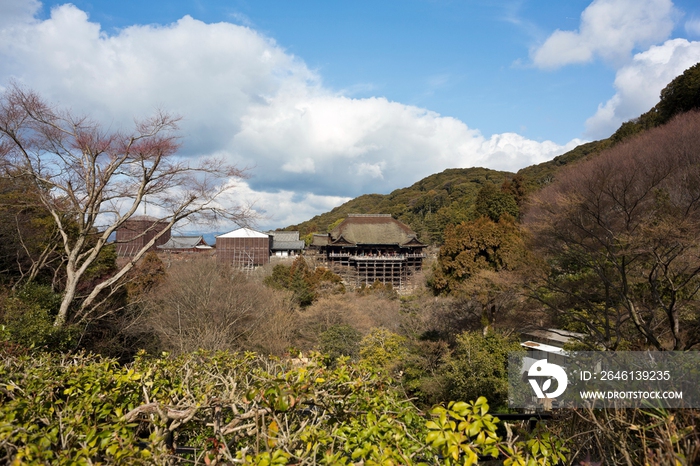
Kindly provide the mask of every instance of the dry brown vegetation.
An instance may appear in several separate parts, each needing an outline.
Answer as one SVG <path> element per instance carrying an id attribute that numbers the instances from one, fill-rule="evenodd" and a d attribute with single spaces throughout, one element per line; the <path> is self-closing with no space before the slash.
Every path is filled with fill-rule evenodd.
<path id="1" fill-rule="evenodd" d="M 462 331 L 483 329 L 484 304 L 475 297 L 435 297 L 422 285 L 412 295 L 401 297 L 391 290 L 383 287 L 369 287 L 362 290 L 321 296 L 308 307 L 301 308 L 294 303 L 292 292 L 264 286 L 264 270 L 250 275 L 234 273 L 228 268 L 219 266 L 210 257 L 193 257 L 186 261 L 176 261 L 166 268 L 151 264 L 146 275 L 150 277 L 161 276 L 145 289 L 141 281 L 132 283 L 131 288 L 139 291 L 129 296 L 140 308 L 140 317 L 129 326 L 150 332 L 158 339 L 153 347 L 178 354 L 203 349 L 253 350 L 269 354 L 284 355 L 292 348 L 306 352 L 322 348 L 321 335 L 332 328 L 349 325 L 363 337 L 376 328 L 382 328 L 417 342 L 421 339 L 451 341 Z M 498 307 L 498 325 L 502 327 L 512 321 L 515 312 L 500 306 L 511 301 L 512 295 L 504 301 L 489 305 Z"/>
<path id="2" fill-rule="evenodd" d="M 258 273 L 250 275 L 232 272 L 230 268 L 219 266 L 210 257 L 194 257 L 190 260 L 173 262 L 164 275 L 149 291 L 140 293 L 138 300 L 143 312 L 138 325 L 156 335 L 163 350 L 176 353 L 186 353 L 200 348 L 214 350 L 253 350 L 276 355 L 283 355 L 291 348 L 306 351 L 319 349 L 321 334 L 334 326 L 349 325 L 365 336 L 374 328 L 384 328 L 394 333 L 417 336 L 436 324 L 439 314 L 432 311 L 440 306 L 436 299 L 428 295 L 408 301 L 400 299 L 396 293 L 385 288 L 369 289 L 362 293 L 352 291 L 342 294 L 322 294 L 311 306 L 300 308 L 295 305 L 292 292 L 273 288 L 264 284 L 264 274 Z"/>
<path id="3" fill-rule="evenodd" d="M 144 300 L 147 326 L 157 334 L 164 350 L 180 353 L 194 351 L 198 349 L 224 350 L 260 349 L 276 355 L 284 351 L 285 335 L 293 311 L 285 293 L 267 289 L 259 282 L 220 266 L 210 258 L 195 258 L 191 261 L 174 263 L 161 284 L 153 289 Z"/>
<path id="4" fill-rule="evenodd" d="M 650 346 L 659 350 L 689 350 L 700 343 L 700 310 L 698 296 L 700 285 L 700 140 L 700 112 L 689 112 L 676 118 L 666 125 L 646 132 L 562 173 L 558 181 L 535 196 L 525 222 L 533 233 L 535 249 L 549 260 L 550 267 L 542 278 L 543 288 L 533 294 L 572 325 L 591 335 L 593 343 L 609 349 L 644 348 Z"/>
<path id="5" fill-rule="evenodd" d="M 345 324 L 354 328 L 365 335 L 373 328 L 381 327 L 399 333 L 402 319 L 399 301 L 375 295 L 360 296 L 355 293 L 347 293 L 343 295 L 321 298 L 308 308 L 299 314 L 297 329 L 299 339 L 298 343 L 300 347 L 308 349 L 317 346 L 319 335 L 333 327 Z"/>

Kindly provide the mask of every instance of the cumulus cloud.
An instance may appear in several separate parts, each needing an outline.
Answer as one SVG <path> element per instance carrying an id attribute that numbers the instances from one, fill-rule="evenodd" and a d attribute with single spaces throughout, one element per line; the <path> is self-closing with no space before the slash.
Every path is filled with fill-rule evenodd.
<path id="1" fill-rule="evenodd" d="M 617 71 L 614 85 L 616 90 L 615 95 L 604 104 L 600 104 L 596 113 L 586 121 L 587 136 L 593 138 L 600 138 L 607 137 L 613 132 L 624 122 L 636 117 L 645 112 L 658 103 L 660 92 L 668 83 L 687 69 L 700 61 L 700 42 L 691 42 L 684 39 L 676 39 L 667 41 L 662 45 L 650 47 L 647 51 L 635 55 L 630 63 Z"/>
<path id="2" fill-rule="evenodd" d="M 382 162 L 371 164 L 370 163 L 362 162 L 357 169 L 357 176 L 369 176 L 373 178 L 383 179 L 382 167 L 386 164 Z"/>
<path id="3" fill-rule="evenodd" d="M 14 76 L 50 98 L 119 125 L 130 123 L 134 117 L 152 113 L 155 107 L 163 107 L 184 117 L 186 151 L 208 152 L 224 146 L 240 127 L 240 120 L 249 106 L 277 93 L 281 87 L 313 87 L 318 79 L 301 61 L 286 53 L 271 40 L 248 28 L 227 23 L 206 24 L 187 16 L 168 26 L 131 26 L 112 36 L 105 35 L 98 24 L 89 22 L 86 14 L 72 5 L 63 5 L 52 10 L 50 18 L 42 22 L 20 23 L 0 31 L 0 52 L 5 62 L 0 66 L 0 80 Z"/>
<path id="4" fill-rule="evenodd" d="M 41 4 L 39 0 L 26 0 L 22 1 L 12 0 L 0 0 L 0 12 L 3 12 L 0 16 L 0 29 L 18 23 L 28 23 L 33 21 L 35 14 L 41 9 Z"/>
<path id="5" fill-rule="evenodd" d="M 675 11 L 671 0 L 595 0 L 582 12 L 579 29 L 575 31 L 567 31 L 557 30 L 548 37 L 544 43 L 531 52 L 531 57 L 535 65 L 542 68 L 557 68 L 569 64 L 590 62 L 597 56 L 615 64 L 620 64 L 626 61 L 634 48 L 645 48 L 668 38 L 673 29 Z"/>
<path id="6" fill-rule="evenodd" d="M 207 24 L 187 16 L 170 25 L 130 26 L 110 35 L 73 4 L 53 8 L 49 18 L 40 22 L 32 16 L 38 9 L 36 0 L 24 0 L 16 10 L 15 21 L 0 24 L 0 85 L 13 77 L 61 105 L 90 114 L 116 129 L 160 107 L 183 116 L 183 155 L 190 157 L 217 154 L 243 166 L 252 167 L 252 176 L 240 196 L 260 198 L 259 209 L 267 211 L 269 226 L 297 223 L 357 195 L 372 192 L 388 192 L 446 168 L 480 166 L 511 170 L 552 158 L 579 143 L 578 139 L 564 146 L 548 141 L 532 141 L 516 134 L 486 136 L 458 120 L 423 109 L 380 98 L 356 99 L 324 87 L 319 76 L 301 61 L 267 37 L 250 28 L 228 23 Z"/>
<path id="7" fill-rule="evenodd" d="M 694 17 L 685 22 L 685 29 L 688 34 L 692 36 L 700 36 L 700 18 L 694 18 Z"/>
<path id="8" fill-rule="evenodd" d="M 259 214 L 253 226 L 264 230 L 301 223 L 320 213 L 329 211 L 333 208 L 351 199 L 351 197 L 324 195 L 319 195 L 309 192 L 296 192 L 288 190 L 279 190 L 275 192 L 260 191 L 252 188 L 248 182 L 239 182 L 221 201 L 224 206 L 228 202 L 242 202 L 251 206 Z M 234 224 L 219 224 L 216 229 L 223 231 L 235 228 Z"/>
<path id="9" fill-rule="evenodd" d="M 254 105 L 243 119 L 241 129 L 234 139 L 234 145 L 240 153 L 257 155 L 258 166 L 266 173 L 263 179 L 253 180 L 253 186 L 268 190 L 280 188 L 296 191 L 311 185 L 318 194 L 351 196 L 371 192 L 388 192 L 396 188 L 406 186 L 426 176 L 450 167 L 486 166 L 498 169 L 511 170 L 550 159 L 579 144 L 581 140 L 575 140 L 564 146 L 549 141 L 537 142 L 512 133 L 487 137 L 458 120 L 416 107 L 389 101 L 383 98 L 353 99 L 328 93 L 301 96 L 282 95 L 263 105 Z M 288 166 L 286 171 L 267 169 L 260 165 L 265 163 Z M 302 170 L 308 157 L 314 160 L 314 174 Z"/>

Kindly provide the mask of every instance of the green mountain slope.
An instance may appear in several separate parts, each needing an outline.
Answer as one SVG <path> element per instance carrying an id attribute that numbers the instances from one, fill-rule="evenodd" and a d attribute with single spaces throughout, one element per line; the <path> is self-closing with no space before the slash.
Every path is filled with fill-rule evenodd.
<path id="1" fill-rule="evenodd" d="M 288 230 L 299 230 L 302 235 L 317 232 L 327 232 L 330 225 L 352 213 L 388 213 L 411 227 L 424 242 L 441 242 L 443 228 L 449 223 L 459 222 L 470 218 L 475 198 L 482 187 L 488 185 L 501 185 L 505 179 L 512 177 L 512 173 L 482 168 L 467 168 L 465 169 L 449 169 L 437 174 L 431 175 L 406 188 L 398 189 L 386 195 L 376 194 L 363 195 L 349 201 L 329 212 L 316 216 L 305 222 L 287 227 Z"/>
<path id="2" fill-rule="evenodd" d="M 480 190 L 486 186 L 493 186 L 500 189 L 504 181 L 516 179 L 522 184 L 525 193 L 533 192 L 552 181 L 557 171 L 562 167 L 594 155 L 613 144 L 609 138 L 584 144 L 547 162 L 527 167 L 521 170 L 516 174 L 479 167 L 458 169 L 448 169 L 440 173 L 431 175 L 406 188 L 398 189 L 387 195 L 375 194 L 366 194 L 351 200 L 323 214 L 316 216 L 305 222 L 284 228 L 288 230 L 299 230 L 302 236 L 315 232 L 325 233 L 337 221 L 344 218 L 350 213 L 390 213 L 394 217 L 405 223 L 418 233 L 422 241 L 438 244 L 442 242 L 442 233 L 448 224 L 471 220 L 475 217 L 474 208 L 475 200 Z"/>

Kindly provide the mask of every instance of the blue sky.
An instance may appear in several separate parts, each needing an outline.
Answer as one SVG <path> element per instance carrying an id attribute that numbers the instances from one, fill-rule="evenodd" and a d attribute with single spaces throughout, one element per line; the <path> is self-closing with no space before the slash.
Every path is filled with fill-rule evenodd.
<path id="1" fill-rule="evenodd" d="M 276 227 L 299 222 L 358 195 L 370 192 L 386 193 L 448 168 L 475 166 L 512 170 L 547 160 L 586 140 L 607 137 L 619 124 L 650 108 L 667 82 L 700 59 L 700 2 L 687 0 L 505 1 L 414 0 L 367 2 L 241 0 L 119 1 L 76 0 L 69 5 L 59 1 L 0 0 L 0 87 L 15 78 L 62 105 L 89 112 L 111 125 L 128 124 L 135 116 L 144 116 L 158 106 L 183 115 L 184 156 L 193 157 L 215 154 L 252 168 L 251 176 L 227 202 L 250 199 L 265 216 L 259 227 Z"/>

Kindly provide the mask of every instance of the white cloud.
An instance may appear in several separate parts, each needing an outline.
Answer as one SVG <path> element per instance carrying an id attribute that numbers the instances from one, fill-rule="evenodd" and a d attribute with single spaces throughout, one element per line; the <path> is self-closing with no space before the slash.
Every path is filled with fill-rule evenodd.
<path id="1" fill-rule="evenodd" d="M 623 122 L 637 117 L 651 108 L 658 103 L 660 92 L 668 83 L 687 69 L 700 61 L 700 42 L 690 42 L 684 39 L 676 39 L 667 41 L 661 45 L 652 47 L 642 53 L 636 54 L 630 63 L 618 70 L 614 85 L 617 93 L 604 104 L 599 105 L 597 113 L 586 121 L 587 136 L 593 138 L 600 138 L 607 137 L 619 127 Z"/>
<path id="2" fill-rule="evenodd" d="M 357 176 L 367 176 L 378 179 L 383 179 L 384 177 L 382 171 L 383 166 L 386 165 L 382 162 L 372 164 L 364 162 L 360 163 L 357 169 Z"/>
<path id="3" fill-rule="evenodd" d="M 0 16 L 0 28 L 7 27 L 16 24 L 29 23 L 33 21 L 34 16 L 41 7 L 41 2 L 38 0 L 26 0 L 22 1 L 14 0 L 0 0 L 0 12 L 3 12 Z"/>
<path id="4" fill-rule="evenodd" d="M 278 226 L 301 221 L 359 194 L 392 191 L 447 168 L 485 165 L 495 168 L 513 170 L 557 156 L 580 141 L 561 146 L 549 141 L 536 142 L 515 134 L 494 135 L 489 138 L 460 121 L 424 109 L 379 98 L 356 99 L 324 88 L 318 75 L 270 39 L 249 28 L 228 23 L 206 24 L 187 16 L 168 26 L 131 26 L 109 36 L 81 10 L 71 4 L 55 8 L 45 21 L 32 20 L 30 12 L 36 11 L 36 2 L 26 1 L 22 20 L 0 28 L 0 84 L 14 77 L 60 105 L 89 113 L 115 129 L 159 107 L 183 115 L 184 156 L 219 154 L 238 164 L 254 167 L 247 188 L 259 195 L 264 211 L 273 212 Z"/>
<path id="5" fill-rule="evenodd" d="M 309 192 L 303 192 L 299 193 L 287 190 L 281 190 L 274 192 L 263 192 L 255 190 L 246 182 L 240 182 L 228 196 L 230 202 L 239 202 L 250 203 L 255 211 L 259 213 L 260 217 L 254 226 L 262 230 L 266 230 L 300 223 L 307 220 L 320 213 L 329 211 L 333 208 L 351 199 L 350 197 L 317 195 Z M 220 230 L 225 230 L 234 228 L 233 224 L 217 225 Z"/>
<path id="6" fill-rule="evenodd" d="M 694 18 L 694 17 L 685 22 L 685 29 L 688 34 L 694 36 L 700 36 L 700 18 Z"/>
<path id="7" fill-rule="evenodd" d="M 514 163 L 518 163 L 524 159 L 528 160 L 527 165 L 542 163 L 574 148 L 584 142 L 579 139 L 575 139 L 567 143 L 563 147 L 550 141 L 538 142 L 527 139 L 515 133 L 505 133 L 494 135 L 488 140 L 483 140 L 481 151 L 488 155 L 484 164 L 495 169 L 508 170 Z"/>
<path id="8" fill-rule="evenodd" d="M 315 173 L 315 164 L 313 159 L 309 158 L 303 158 L 303 159 L 296 161 L 286 163 L 282 165 L 282 170 L 293 173 Z"/>
<path id="9" fill-rule="evenodd" d="M 240 127 L 240 119 L 250 105 L 277 93 L 281 87 L 314 87 L 318 78 L 301 61 L 286 53 L 271 40 L 248 28 L 227 23 L 206 24 L 187 16 L 168 26 L 131 26 L 112 36 L 107 36 L 97 24 L 89 22 L 86 14 L 72 5 L 63 5 L 52 10 L 50 19 L 39 23 L 27 23 L 0 30 L 0 53 L 4 61 L 0 67 L 0 80 L 4 82 L 11 76 L 15 76 L 51 99 L 90 113 L 104 121 L 111 121 L 117 124 L 129 124 L 135 116 L 148 115 L 158 106 L 184 116 L 186 151 L 210 151 L 224 146 Z"/>
<path id="10" fill-rule="evenodd" d="M 581 142 L 577 139 L 563 147 L 550 141 L 538 142 L 511 133 L 486 137 L 458 120 L 416 107 L 389 101 L 383 98 L 354 99 L 323 92 L 315 92 L 302 95 L 282 93 L 263 105 L 252 106 L 233 142 L 239 153 L 265 155 L 256 161 L 265 174 L 265 179 L 253 184 L 269 188 L 283 186 L 287 189 L 303 189 L 312 184 L 318 193 L 349 195 L 372 192 L 387 192 L 399 187 L 407 186 L 424 177 L 451 167 L 487 166 L 492 168 L 511 170 L 550 159 Z M 293 166 L 308 157 L 314 158 L 315 173 L 277 173 L 272 167 L 284 164 Z"/>
<path id="11" fill-rule="evenodd" d="M 535 65 L 542 68 L 555 68 L 570 64 L 588 62 L 598 56 L 614 64 L 624 63 L 635 48 L 645 48 L 669 37 L 673 29 L 675 11 L 671 0 L 595 0 L 582 12 L 580 25 L 578 31 L 566 31 L 556 30 L 542 45 L 531 52 L 531 57 Z"/>

